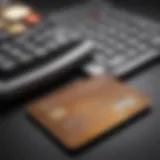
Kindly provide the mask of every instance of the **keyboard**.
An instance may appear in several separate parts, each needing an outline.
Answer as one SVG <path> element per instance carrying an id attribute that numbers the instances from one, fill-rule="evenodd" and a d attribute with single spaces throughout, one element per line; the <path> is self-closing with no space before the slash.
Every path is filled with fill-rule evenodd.
<path id="1" fill-rule="evenodd" d="M 26 92 L 35 86 L 39 86 L 52 77 L 53 80 L 58 80 L 60 76 L 69 70 L 77 67 L 81 68 L 90 73 L 94 72 L 97 66 L 101 66 L 109 74 L 117 77 L 125 75 L 146 64 L 152 60 L 159 57 L 159 46 L 160 42 L 159 29 L 159 22 L 137 15 L 116 7 L 110 3 L 107 3 L 101 0 L 93 0 L 55 11 L 50 11 L 42 15 L 28 6 L 21 4 L 9 7 L 9 8 L 4 15 L 4 12 L 0 12 L 1 17 L 0 28 L 0 95 L 8 96 L 12 97 L 19 94 L 24 91 Z M 4 19 L 10 19 L 5 22 Z M 88 63 L 88 58 L 90 59 Z"/>
<path id="2" fill-rule="evenodd" d="M 97 1 L 91 1 L 82 5 L 76 6 L 78 7 L 68 9 L 66 12 L 60 13 L 57 19 L 57 23 L 68 27 L 78 31 L 81 34 L 88 39 L 90 39 L 95 42 L 96 46 L 95 54 L 94 59 L 91 63 L 85 66 L 85 70 L 92 72 L 96 67 L 97 63 L 105 68 L 106 72 L 112 75 L 117 76 L 123 76 L 131 72 L 149 62 L 154 59 L 159 57 L 159 46 L 160 42 L 159 29 L 159 23 L 155 21 L 145 17 L 140 16 L 125 10 L 121 8 L 117 8 L 113 5 L 111 3 L 107 3 L 101 0 Z M 53 14 L 53 19 L 55 17 Z"/>
<path id="3" fill-rule="evenodd" d="M 61 75 L 73 69 L 78 67 L 89 58 L 92 53 L 93 47 L 94 45 L 92 41 L 84 39 L 81 34 L 69 28 L 59 27 L 56 26 L 55 22 L 50 19 L 48 14 L 41 18 L 41 15 L 36 11 L 29 13 L 30 7 L 23 4 L 15 4 L 6 7 L 6 13 L 4 10 L 0 17 L 3 24 L 1 24 L 0 37 L 0 95 L 10 97 L 12 97 L 21 93 L 24 91 L 26 92 L 29 88 L 34 88 L 34 86 L 38 86 L 46 80 L 49 79 L 55 80 L 57 81 Z M 3 20 L 5 18 L 8 20 Z"/>

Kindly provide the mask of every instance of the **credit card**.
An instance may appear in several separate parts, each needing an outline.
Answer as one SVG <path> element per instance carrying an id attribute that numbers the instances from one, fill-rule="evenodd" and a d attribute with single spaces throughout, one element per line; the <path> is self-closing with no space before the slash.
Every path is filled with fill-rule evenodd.
<path id="1" fill-rule="evenodd" d="M 135 116 L 145 110 L 149 108 L 150 102 L 147 97 L 142 94 L 136 90 L 112 78 L 103 75 L 94 77 L 83 80 L 79 80 L 71 84 L 66 87 L 54 92 L 49 95 L 38 100 L 31 104 L 27 108 L 27 113 L 35 119 L 41 126 L 45 128 L 52 134 L 63 144 L 70 150 L 76 150 L 83 146 L 84 146 L 91 142 L 97 137 L 112 130 Z"/>

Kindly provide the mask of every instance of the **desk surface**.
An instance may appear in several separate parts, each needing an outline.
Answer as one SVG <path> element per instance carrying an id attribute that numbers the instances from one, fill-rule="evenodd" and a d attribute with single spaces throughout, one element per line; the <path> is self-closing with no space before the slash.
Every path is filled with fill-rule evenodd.
<path id="1" fill-rule="evenodd" d="M 12 112 L 2 116 L 0 116 L 0 160 L 16 160 L 20 159 L 27 160 L 68 160 L 72 159 L 79 160 L 98 160 L 96 159 L 105 160 L 145 160 L 160 159 L 160 118 L 160 65 L 156 64 L 129 78 L 125 82 L 143 92 L 151 98 L 152 102 L 152 111 L 148 114 L 142 117 L 138 120 L 131 124 L 124 127 L 117 132 L 112 135 L 108 137 L 103 138 L 103 140 L 96 144 L 90 147 L 84 151 L 74 156 L 69 154 L 65 152 L 54 143 L 51 139 L 32 123 L 28 119 L 25 114 L 25 110 L 23 106 L 18 107 Z"/>
<path id="2" fill-rule="evenodd" d="M 121 129 L 117 132 L 112 135 L 108 138 L 107 136 L 100 142 L 90 147 L 78 154 L 73 156 L 65 152 L 54 142 L 45 134 L 35 125 L 29 121 L 25 114 L 24 107 L 17 108 L 11 113 L 7 114 L 1 118 L 0 127 L 0 157 L 2 156 L 1 160 L 5 159 L 8 160 L 18 159 L 29 160 L 67 160 L 73 159 L 80 160 L 89 160 L 87 159 L 95 160 L 99 159 L 120 160 L 144 160 L 160 159 L 160 129 L 159 125 L 160 119 L 160 84 L 159 86 L 160 78 L 160 65 L 156 64 L 129 78 L 126 82 L 143 92 L 151 98 L 152 102 L 152 111 L 148 114 L 142 117 L 138 120 L 131 124 Z"/>

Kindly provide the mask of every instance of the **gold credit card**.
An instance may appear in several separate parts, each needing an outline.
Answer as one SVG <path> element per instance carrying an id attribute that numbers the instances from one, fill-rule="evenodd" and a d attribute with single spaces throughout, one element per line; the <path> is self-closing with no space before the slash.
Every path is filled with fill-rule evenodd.
<path id="1" fill-rule="evenodd" d="M 80 80 L 71 84 L 64 88 L 52 93 L 48 96 L 42 98 L 31 104 L 27 108 L 27 113 L 31 116 L 44 127 L 69 149 L 72 150 L 76 150 L 92 141 L 97 137 L 111 130 L 127 121 L 146 109 L 150 106 L 150 102 L 144 95 L 114 79 L 102 75 L 102 76 L 93 77 L 86 80 Z"/>

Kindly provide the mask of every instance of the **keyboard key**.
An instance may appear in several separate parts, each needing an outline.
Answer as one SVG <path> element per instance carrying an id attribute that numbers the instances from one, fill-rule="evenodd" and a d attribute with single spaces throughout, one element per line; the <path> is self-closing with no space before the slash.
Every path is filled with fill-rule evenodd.
<path id="1" fill-rule="evenodd" d="M 111 46 L 115 46 L 115 45 L 117 41 L 116 39 L 112 38 L 106 38 L 107 43 Z"/>
<path id="2" fill-rule="evenodd" d="M 37 33 L 32 35 L 30 38 L 32 41 L 38 42 L 42 42 L 46 41 L 46 39 L 50 38 L 48 37 L 52 35 L 50 34 L 49 36 L 48 31 L 42 31 L 44 32 L 40 31 L 42 32 L 37 32 Z"/>
<path id="3" fill-rule="evenodd" d="M 136 46 L 138 45 L 138 43 L 137 39 L 133 38 L 130 38 L 130 40 L 129 38 L 127 42 L 131 45 Z"/>
<path id="4" fill-rule="evenodd" d="M 160 36 L 156 36 L 158 37 L 153 37 L 153 38 L 152 40 L 153 44 L 158 45 L 160 45 Z"/>
<path id="5" fill-rule="evenodd" d="M 105 49 L 104 52 L 105 54 L 109 56 L 113 56 L 115 53 L 115 52 L 111 47 L 110 49 L 109 47 Z"/>
<path id="6" fill-rule="evenodd" d="M 143 43 L 140 43 L 137 47 L 139 50 L 144 52 L 147 51 L 148 47 L 148 45 Z"/>
<path id="7" fill-rule="evenodd" d="M 36 48 L 34 50 L 34 54 L 37 56 L 46 56 L 44 55 L 49 54 L 45 51 L 47 50 L 41 47 Z"/>
<path id="8" fill-rule="evenodd" d="M 142 32 L 139 34 L 139 38 L 142 39 L 147 39 L 148 37 L 148 36 L 147 32 Z"/>
<path id="9" fill-rule="evenodd" d="M 126 46 L 125 48 L 125 44 L 121 43 L 119 43 L 115 46 L 118 51 L 125 50 Z"/>
<path id="10" fill-rule="evenodd" d="M 2 54 L 1 52 L 0 55 L 0 70 L 4 71 L 8 71 L 7 72 L 12 70 L 17 66 L 16 62 L 15 62 L 12 60 L 3 55 Z"/>
<path id="11" fill-rule="evenodd" d="M 26 52 L 19 50 L 21 49 L 16 48 L 12 48 L 12 49 L 11 55 L 13 56 L 18 60 L 23 63 L 28 63 L 32 61 L 33 60 L 33 56 L 30 54 Z"/>
<path id="12" fill-rule="evenodd" d="M 46 48 L 45 50 L 44 45 L 38 45 L 40 46 L 37 45 L 36 47 L 36 44 L 27 43 L 26 42 L 25 47 L 27 51 L 32 53 L 33 55 L 38 56 L 42 56 L 46 55 Z"/>
<path id="13" fill-rule="evenodd" d="M 128 35 L 126 33 L 120 32 L 122 33 L 119 33 L 120 38 L 124 40 L 124 39 L 128 38 Z"/>
<path id="14" fill-rule="evenodd" d="M 120 54 L 118 57 L 118 55 L 114 57 L 108 61 L 109 65 L 117 67 L 115 66 L 117 66 L 123 63 L 125 60 L 124 56 L 120 56 Z"/>
<path id="15" fill-rule="evenodd" d="M 119 27 L 124 30 L 127 29 L 128 29 L 128 27 L 126 23 L 123 22 L 119 24 Z"/>
<path id="16" fill-rule="evenodd" d="M 112 35 L 116 34 L 117 30 L 116 32 L 116 28 L 114 28 L 114 26 L 110 28 L 109 29 L 109 33 Z"/>
<path id="17" fill-rule="evenodd" d="M 137 20 L 137 25 L 138 23 L 141 27 L 145 28 L 149 26 L 150 26 L 150 22 L 143 17 L 144 18 L 137 17 L 136 22 Z M 151 23 L 152 23 L 152 22 L 151 21 Z"/>
<path id="18" fill-rule="evenodd" d="M 132 49 L 127 50 L 127 54 L 130 56 L 135 56 L 139 53 L 138 52 L 137 50 L 132 48 Z"/>
<path id="19" fill-rule="evenodd" d="M 55 36 L 55 42 L 59 44 L 60 45 L 64 45 L 69 42 L 69 37 L 67 36 L 63 33 L 57 33 Z M 73 36 L 73 38 L 74 38 L 74 37 Z"/>
<path id="20" fill-rule="evenodd" d="M 132 27 L 134 28 L 130 28 L 129 31 L 131 33 L 137 35 L 137 33 L 139 33 L 137 29 L 137 27 Z"/>
<path id="21" fill-rule="evenodd" d="M 23 52 L 25 51 L 21 51 L 19 47 L 17 46 L 18 47 L 14 46 L 14 48 L 12 45 L 8 44 L 3 44 L 1 47 L 3 52 L 5 53 L 11 57 L 15 58 L 15 60 L 19 60 L 17 61 L 25 63 L 28 62 L 30 62 L 32 60 L 32 56 L 29 54 Z"/>

